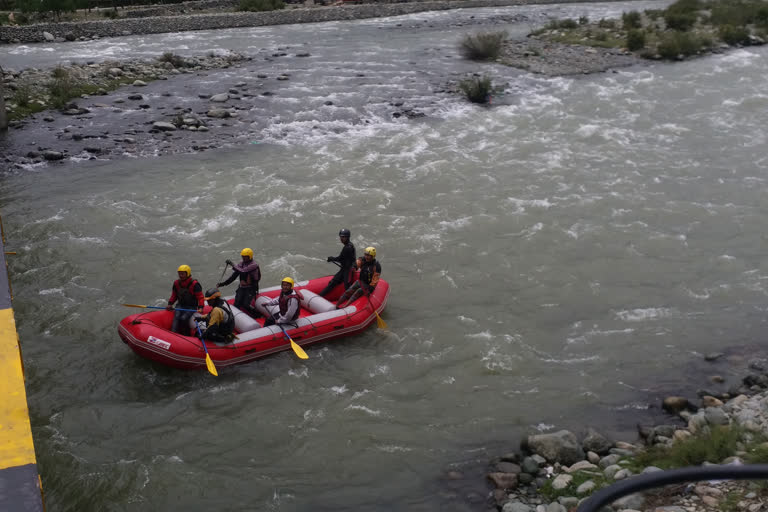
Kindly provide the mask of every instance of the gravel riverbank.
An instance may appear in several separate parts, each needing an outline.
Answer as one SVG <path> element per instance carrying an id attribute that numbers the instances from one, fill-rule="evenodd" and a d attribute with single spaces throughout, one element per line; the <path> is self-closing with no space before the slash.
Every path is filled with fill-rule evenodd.
<path id="1" fill-rule="evenodd" d="M 768 445 L 760 441 L 768 437 L 768 361 L 756 358 L 749 361 L 749 371 L 740 383 L 720 392 L 711 388 L 699 390 L 697 399 L 669 395 L 660 405 L 669 415 L 665 424 L 638 426 L 639 438 L 630 442 L 611 440 L 593 428 L 588 428 L 581 439 L 568 430 L 530 435 L 522 441 L 520 450 L 501 455 L 492 461 L 486 476 L 492 487 L 490 496 L 491 508 L 504 512 L 564 512 L 574 510 L 594 492 L 615 482 L 631 478 L 635 475 L 661 471 L 659 467 L 637 463 L 638 456 L 651 449 L 661 454 L 698 437 L 706 438 L 721 427 L 729 427 L 739 435 L 739 440 L 721 460 L 707 460 L 704 464 L 741 464 L 762 461 Z M 704 512 L 722 510 L 757 512 L 768 510 L 768 492 L 762 482 L 724 480 L 672 485 L 620 498 L 609 507 L 616 512 Z M 708 358 L 714 361 L 722 358 L 724 354 L 709 354 Z M 711 376 L 710 383 L 723 382 L 720 376 Z M 723 442 L 710 440 L 713 445 Z"/>
<path id="2" fill-rule="evenodd" d="M 540 4 L 577 3 L 581 0 L 447 0 L 394 3 L 375 3 L 356 5 L 318 6 L 286 9 L 264 12 L 228 12 L 163 16 L 79 22 L 48 23 L 22 26 L 0 26 L 0 43 L 26 43 L 48 41 L 70 41 L 105 37 L 229 28 L 350 20 L 396 16 L 420 12 L 467 8 Z M 610 0 L 595 0 L 599 2 Z"/>

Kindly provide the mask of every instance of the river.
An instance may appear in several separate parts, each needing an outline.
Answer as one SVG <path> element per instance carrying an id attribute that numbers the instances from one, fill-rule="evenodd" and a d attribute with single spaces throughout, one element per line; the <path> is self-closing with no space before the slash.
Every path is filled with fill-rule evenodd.
<path id="1" fill-rule="evenodd" d="M 48 511 L 280 510 L 487 510 L 484 472 L 491 457 L 514 450 L 523 435 L 566 427 L 581 433 L 588 424 L 632 440 L 636 421 L 666 421 L 657 407 L 664 396 L 714 386 L 706 378 L 718 372 L 732 385 L 740 362 L 762 353 L 768 290 L 766 178 L 767 48 L 745 48 L 682 63 L 655 63 L 587 77 L 545 78 L 493 64 L 473 65 L 457 57 L 456 42 L 469 28 L 461 24 L 474 15 L 473 25 L 525 34 L 529 23 L 499 23 L 495 16 L 522 13 L 538 23 L 550 16 L 608 17 L 661 3 L 636 2 L 473 9 L 361 21 L 128 37 L 84 43 L 2 47 L 5 67 L 52 66 L 61 61 L 228 50 L 265 54 L 286 46 L 309 48 L 311 58 L 260 62 L 270 73 L 289 72 L 291 78 L 248 132 L 249 139 L 199 154 L 127 157 L 37 166 L 5 173 L 0 186 L 0 203 L 7 244 L 16 318 L 25 361 L 31 420 Z M 212 375 L 168 369 L 139 358 L 117 337 L 117 321 L 134 312 L 121 303 L 164 304 L 178 265 L 188 263 L 205 288 L 218 281 L 225 260 L 249 245 L 262 266 L 262 286 L 275 285 L 286 274 L 302 280 L 333 272 L 325 257 L 338 254 L 340 227 L 350 228 L 357 251 L 374 244 L 392 293 L 383 316 L 390 328 L 309 348 L 306 362 L 287 352 Z M 507 87 L 490 108 L 471 105 L 455 95 L 433 91 L 443 82 L 479 68 Z M 244 70 L 231 69 L 208 76 L 213 93 Z M 418 107 L 424 118 L 391 117 L 391 103 Z M 731 357 L 706 364 L 703 354 L 728 350 Z M 183 76 L 156 87 L 184 89 Z M 464 479 L 447 480 L 448 470 L 462 472 Z"/>

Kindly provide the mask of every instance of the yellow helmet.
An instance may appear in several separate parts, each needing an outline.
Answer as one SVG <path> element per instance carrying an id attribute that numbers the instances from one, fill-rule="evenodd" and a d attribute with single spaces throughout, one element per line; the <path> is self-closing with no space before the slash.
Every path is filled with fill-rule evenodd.
<path id="1" fill-rule="evenodd" d="M 187 273 L 187 276 L 191 276 L 191 267 L 185 264 L 178 267 L 177 272 L 182 272 L 182 271 Z"/>
<path id="2" fill-rule="evenodd" d="M 369 246 L 364 250 L 364 254 L 367 255 L 371 255 L 374 259 L 376 256 L 376 251 L 375 247 Z"/>
<path id="3" fill-rule="evenodd" d="M 241 251 L 240 255 L 243 256 L 247 256 L 252 259 L 253 259 L 253 250 L 250 248 L 245 248 Z"/>
<path id="4" fill-rule="evenodd" d="M 287 282 L 291 284 L 292 287 L 295 284 L 293 279 L 290 277 L 284 277 L 282 280 L 282 282 Z"/>

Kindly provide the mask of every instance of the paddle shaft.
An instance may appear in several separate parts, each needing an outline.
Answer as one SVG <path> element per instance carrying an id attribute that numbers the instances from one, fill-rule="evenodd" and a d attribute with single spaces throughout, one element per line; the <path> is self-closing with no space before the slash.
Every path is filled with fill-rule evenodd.
<path id="1" fill-rule="evenodd" d="M 132 307 L 142 308 L 157 309 L 161 309 L 165 310 L 167 308 L 164 306 L 155 306 L 141 305 L 127 304 L 123 304 L 123 306 Z M 172 309 L 176 311 L 196 312 L 199 310 L 194 309 L 174 308 Z"/>

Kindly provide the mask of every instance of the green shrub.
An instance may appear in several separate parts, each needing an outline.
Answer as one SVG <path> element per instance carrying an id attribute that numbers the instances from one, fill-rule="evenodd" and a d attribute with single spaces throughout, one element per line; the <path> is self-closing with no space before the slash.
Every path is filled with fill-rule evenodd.
<path id="1" fill-rule="evenodd" d="M 698 11 L 702 9 L 702 4 L 700 0 L 677 0 L 666 9 L 667 12 L 688 13 L 694 14 Z"/>
<path id="2" fill-rule="evenodd" d="M 117 10 L 111 9 L 107 10 L 105 10 L 101 11 L 102 15 L 103 16 L 110 19 L 115 19 L 119 17 Z"/>
<path id="3" fill-rule="evenodd" d="M 14 92 L 12 96 L 12 102 L 21 107 L 26 107 L 30 104 L 32 97 L 32 87 L 28 84 L 19 84 Z"/>
<path id="4" fill-rule="evenodd" d="M 243 11 L 259 12 L 264 11 L 269 11 L 282 9 L 286 6 L 282 0 L 240 0 L 238 10 Z"/>
<path id="5" fill-rule="evenodd" d="M 474 103 L 485 104 L 490 102 L 491 97 L 491 93 L 493 90 L 491 78 L 486 76 L 480 77 L 473 77 L 461 80 L 459 84 L 459 88 L 465 95 L 468 100 Z"/>
<path id="6" fill-rule="evenodd" d="M 609 38 L 607 32 L 601 31 L 597 31 L 593 36 L 593 38 L 597 41 L 605 41 Z"/>
<path id="7" fill-rule="evenodd" d="M 687 31 L 696 23 L 696 15 L 692 13 L 676 12 L 669 12 L 669 11 L 664 14 L 664 18 L 667 28 L 679 31 Z"/>
<path id="8" fill-rule="evenodd" d="M 64 67 L 60 65 L 57 65 L 52 71 L 51 73 L 52 77 L 58 79 L 66 78 L 70 75 L 69 74 L 68 70 Z"/>
<path id="9" fill-rule="evenodd" d="M 642 24 L 641 14 L 637 11 L 634 10 L 627 13 L 622 13 L 622 20 L 624 28 L 628 30 L 631 29 L 637 29 L 641 28 Z"/>
<path id="10" fill-rule="evenodd" d="M 51 97 L 50 102 L 51 105 L 56 108 L 62 108 L 73 98 L 80 96 L 81 92 L 80 85 L 77 81 L 68 76 L 56 78 L 48 84 L 48 89 Z"/>
<path id="11" fill-rule="evenodd" d="M 654 21 L 658 19 L 663 13 L 661 10 L 657 9 L 653 9 L 644 11 L 645 12 L 645 16 L 650 20 Z"/>
<path id="12" fill-rule="evenodd" d="M 633 29 L 628 31 L 627 38 L 627 49 L 631 51 L 636 51 L 644 48 L 646 39 L 645 32 L 641 30 Z"/>
<path id="13" fill-rule="evenodd" d="M 599 28 L 608 29 L 615 29 L 616 27 L 616 21 L 612 19 L 600 19 L 598 22 L 598 26 Z"/>
<path id="14" fill-rule="evenodd" d="M 589 22 L 589 18 L 586 16 L 580 16 L 578 22 L 579 25 L 587 25 Z"/>
<path id="15" fill-rule="evenodd" d="M 472 35 L 467 35 L 460 41 L 460 50 L 464 57 L 473 60 L 494 60 L 500 56 L 502 45 L 507 36 L 507 31 L 499 31 L 497 32 L 483 32 Z"/>
<path id="16" fill-rule="evenodd" d="M 726 43 L 733 46 L 741 44 L 742 45 L 747 45 L 750 43 L 749 34 L 750 36 L 749 30 L 742 26 L 736 27 L 729 25 L 724 25 L 719 28 L 718 33 L 719 37 Z"/>
<path id="17" fill-rule="evenodd" d="M 559 24 L 559 28 L 564 29 L 574 29 L 578 27 L 578 24 L 576 20 L 569 18 L 568 19 L 560 20 Z"/>
<path id="18" fill-rule="evenodd" d="M 680 56 L 689 56 L 694 54 L 701 49 L 701 45 L 698 39 L 692 34 L 685 32 L 672 32 L 664 36 L 659 43 L 657 51 L 662 58 L 671 60 L 676 59 Z"/>
<path id="19" fill-rule="evenodd" d="M 176 68 L 182 68 L 187 66 L 187 61 L 181 56 L 177 55 L 172 52 L 166 51 L 157 59 L 161 62 L 167 62 L 172 64 Z"/>

